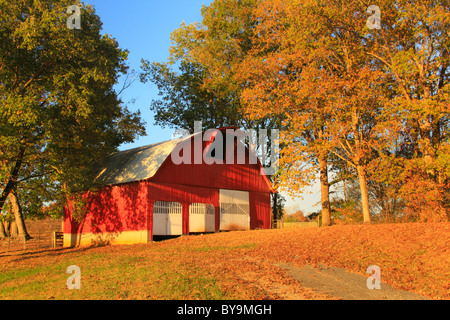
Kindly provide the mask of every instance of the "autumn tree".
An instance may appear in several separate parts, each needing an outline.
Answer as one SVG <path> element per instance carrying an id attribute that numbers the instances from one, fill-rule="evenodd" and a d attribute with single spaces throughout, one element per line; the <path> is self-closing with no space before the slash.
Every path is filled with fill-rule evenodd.
<path id="1" fill-rule="evenodd" d="M 246 104 L 247 111 L 255 118 L 263 117 L 269 114 L 284 114 L 285 120 L 282 138 L 287 147 L 282 150 L 281 163 L 283 167 L 280 178 L 281 184 L 288 190 L 295 194 L 314 181 L 318 170 L 321 189 L 322 217 L 324 227 L 330 225 L 330 210 L 328 168 L 329 164 L 328 160 L 331 147 L 332 137 L 329 132 L 331 115 L 336 97 L 337 84 L 331 82 L 330 72 L 326 70 L 327 52 L 315 50 L 310 41 L 319 41 L 318 35 L 314 39 L 313 30 L 307 29 L 307 10 L 294 4 L 281 1 L 265 1 L 253 12 L 259 22 L 254 33 L 254 48 L 247 56 L 241 66 L 240 81 L 246 85 L 242 96 Z"/>
<path id="2" fill-rule="evenodd" d="M 378 87 L 371 100 L 381 105 L 376 112 L 375 132 L 384 140 L 382 145 L 369 146 L 379 158 L 365 166 L 367 173 L 378 188 L 375 192 L 384 194 L 380 187 L 387 187 L 393 198 L 389 202 L 398 207 L 399 202 L 404 204 L 405 213 L 418 220 L 447 221 L 450 217 L 449 204 L 449 116 L 449 78 L 450 74 L 449 41 L 450 13 L 447 1 L 421 1 L 419 5 L 410 1 L 385 0 L 378 3 L 366 16 L 372 14 L 366 25 L 370 27 L 370 18 L 379 15 L 378 27 L 364 28 L 361 24 L 363 13 L 356 5 L 348 14 L 355 22 L 345 22 L 341 15 L 336 14 L 336 25 L 354 35 L 355 41 L 352 48 L 357 48 L 365 60 L 370 62 L 371 74 L 378 74 L 380 78 L 370 80 L 371 87 Z M 327 8 L 340 6 L 339 1 L 327 3 Z M 343 145 L 341 149 L 343 153 L 348 153 L 350 147 Z M 333 21 L 333 16 L 327 15 L 327 21 Z M 345 6 L 351 9 L 352 1 Z"/>
<path id="3" fill-rule="evenodd" d="M 307 155 L 317 153 L 316 145 L 304 137 L 314 128 L 325 128 L 327 140 L 317 142 L 328 152 L 341 159 L 345 165 L 355 169 L 359 181 L 364 222 L 371 222 L 371 212 L 369 204 L 369 178 L 382 176 L 384 172 L 375 172 L 373 163 L 381 158 L 391 164 L 397 163 L 398 177 L 410 178 L 421 170 L 434 181 L 429 188 L 424 185 L 426 177 L 420 176 L 421 190 L 428 190 L 431 198 L 441 190 L 438 202 L 445 203 L 446 198 L 445 184 L 448 165 L 448 74 L 448 10 L 443 1 L 426 1 L 419 7 L 407 1 L 385 1 L 380 3 L 381 22 L 375 21 L 379 26 L 374 26 L 371 14 L 377 14 L 359 1 L 347 1 L 344 7 L 340 1 L 331 1 L 322 4 L 316 1 L 286 1 L 268 0 L 262 2 L 255 11 L 259 23 L 253 36 L 258 46 L 248 57 L 242 69 L 243 79 L 250 81 L 243 96 L 249 103 L 250 110 L 260 116 L 276 111 L 289 115 L 290 135 L 297 138 L 297 144 L 291 144 L 284 158 L 292 167 L 301 169 L 295 173 L 286 171 L 287 181 L 295 180 L 305 172 L 299 162 L 305 162 Z M 415 155 L 412 159 L 395 158 L 394 148 L 406 131 L 410 142 L 416 144 Z M 405 183 L 403 187 L 405 194 L 417 188 L 418 184 Z M 309 130 L 305 124 L 315 123 Z M 436 202 L 428 202 L 429 207 Z"/>
<path id="4" fill-rule="evenodd" d="M 449 153 L 450 69 L 450 33 L 450 12 L 448 1 L 421 1 L 419 5 L 411 1 L 397 0 L 385 0 L 378 3 L 382 15 L 380 28 L 376 35 L 368 39 L 365 48 L 366 54 L 378 62 L 386 72 L 390 74 L 393 80 L 390 84 L 394 96 L 386 102 L 384 111 L 388 130 L 392 137 L 392 151 L 398 142 L 406 139 L 410 145 L 412 157 L 394 159 L 401 185 L 400 193 L 407 202 L 408 208 L 423 220 L 446 220 L 450 219 L 449 202 L 449 170 L 450 162 Z"/>
<path id="5" fill-rule="evenodd" d="M 242 60 L 253 45 L 252 40 L 253 29 L 256 23 L 252 13 L 257 6 L 259 0 L 215 0 L 208 6 L 202 6 L 202 21 L 188 25 L 183 24 L 171 34 L 170 63 L 183 60 L 201 65 L 205 74 L 203 86 L 218 96 L 233 96 L 241 91 L 241 83 L 235 79 L 235 75 L 239 68 Z M 239 98 L 234 102 L 239 105 Z"/>
<path id="6" fill-rule="evenodd" d="M 372 175 L 372 179 L 387 184 L 399 186 L 399 195 L 404 201 L 406 209 L 425 220 L 449 220 L 448 197 L 448 167 L 450 163 L 448 157 L 449 71 L 449 25 L 450 13 L 447 1 L 422 1 L 419 5 L 410 1 L 385 0 L 379 2 L 368 11 L 357 1 L 349 1 L 343 9 L 339 1 L 328 2 L 321 15 L 326 17 L 326 22 L 332 24 L 345 49 L 342 61 L 359 73 L 351 75 L 351 82 L 362 88 L 357 95 L 343 97 L 347 103 L 354 101 L 363 108 L 352 113 L 352 117 L 347 119 L 348 127 L 342 121 L 339 126 L 350 131 L 354 141 L 353 145 L 340 142 L 340 155 L 346 154 L 358 171 L 360 186 L 365 185 L 360 176 Z M 379 20 L 374 27 L 372 19 L 378 15 Z M 408 152 L 398 152 L 398 145 Z M 411 144 L 405 148 L 405 143 Z"/>
<path id="7" fill-rule="evenodd" d="M 40 184 L 48 191 L 56 191 L 49 197 L 53 202 L 59 200 L 63 203 L 68 194 L 89 188 L 93 184 L 98 164 L 121 144 L 132 141 L 136 135 L 145 133 L 138 113 L 130 113 L 122 104 L 114 89 L 120 75 L 127 72 L 127 51 L 120 49 L 117 41 L 107 35 L 100 35 L 102 23 L 92 7 L 73 0 L 62 1 L 42 0 L 7 1 L 1 0 L 0 5 L 1 24 L 0 30 L 0 210 L 11 194 L 30 194 L 33 185 Z M 72 28 L 68 20 L 76 18 L 76 12 L 67 8 L 75 5 L 80 11 L 80 27 Z M 41 205 L 48 199 L 42 192 L 31 197 Z"/>
<path id="8" fill-rule="evenodd" d="M 297 211 L 284 217 L 284 222 L 306 222 L 306 219 L 304 214 L 302 210 L 297 210 Z"/>

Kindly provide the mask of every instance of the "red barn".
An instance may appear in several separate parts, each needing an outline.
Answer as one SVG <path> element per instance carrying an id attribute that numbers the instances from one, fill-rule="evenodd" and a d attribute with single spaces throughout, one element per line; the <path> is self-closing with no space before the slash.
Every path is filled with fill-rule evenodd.
<path id="1" fill-rule="evenodd" d="M 179 235 L 227 230 L 271 229 L 271 194 L 273 190 L 270 182 L 266 176 L 262 174 L 262 166 L 255 156 L 234 137 L 230 138 L 229 129 L 223 128 L 209 134 L 204 132 L 195 134 L 184 139 L 173 140 L 113 154 L 97 178 L 102 187 L 95 191 L 87 192 L 83 219 L 75 219 L 72 205 L 68 205 L 65 210 L 64 233 L 64 246 L 90 245 L 106 243 L 113 244 L 130 244 L 151 242 L 154 236 Z M 218 142 L 217 133 L 223 133 L 222 146 L 224 141 L 233 141 L 221 150 L 214 144 Z"/>

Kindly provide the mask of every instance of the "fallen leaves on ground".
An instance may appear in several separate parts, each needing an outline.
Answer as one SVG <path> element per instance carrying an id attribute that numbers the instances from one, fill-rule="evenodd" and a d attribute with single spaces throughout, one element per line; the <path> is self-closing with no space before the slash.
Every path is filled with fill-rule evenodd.
<path id="1" fill-rule="evenodd" d="M 411 223 L 409 224 L 357 225 L 336 226 L 325 228 L 225 232 L 208 235 L 188 236 L 146 245 L 116 246 L 51 250 L 34 253 L 14 254 L 1 257 L 0 298 L 13 299 L 51 297 L 57 299 L 237 299 L 241 300 L 274 299 L 331 299 L 331 297 L 303 287 L 276 265 L 280 263 L 291 263 L 300 267 L 306 264 L 344 268 L 349 271 L 369 276 L 366 271 L 369 266 L 378 265 L 381 269 L 381 281 L 399 289 L 407 290 L 435 299 L 450 299 L 450 223 Z M 73 264 L 79 265 L 82 271 L 82 289 L 69 292 L 65 286 L 66 279 L 65 268 Z"/>

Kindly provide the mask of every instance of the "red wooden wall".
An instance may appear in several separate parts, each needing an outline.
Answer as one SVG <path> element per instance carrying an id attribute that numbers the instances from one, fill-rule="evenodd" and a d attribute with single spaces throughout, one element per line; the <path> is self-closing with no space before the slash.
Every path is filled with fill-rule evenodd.
<path id="1" fill-rule="evenodd" d="M 110 186 L 96 192 L 92 191 L 83 196 L 86 200 L 85 207 L 86 217 L 79 223 L 73 216 L 73 202 L 69 204 L 66 208 L 64 224 L 64 232 L 73 234 L 80 233 L 117 233 L 127 231 L 133 231 L 144 230 L 147 228 L 148 208 L 148 189 L 146 185 L 142 183 L 132 183 L 115 186 Z"/>
<path id="2" fill-rule="evenodd" d="M 149 180 L 154 182 L 205 187 L 219 189 L 223 189 L 265 192 L 270 193 L 272 189 L 268 177 L 261 175 L 261 164 L 249 164 L 249 155 L 247 149 L 245 155 L 245 164 L 237 164 L 237 151 L 234 152 L 234 164 L 208 164 L 204 163 L 200 164 L 195 164 L 194 154 L 195 144 L 194 139 L 183 141 L 181 145 L 190 145 L 191 151 L 191 164 L 174 164 L 170 155 L 155 175 Z M 202 149 L 205 150 L 211 142 L 202 142 Z"/>
<path id="3" fill-rule="evenodd" d="M 146 182 L 139 182 L 105 188 L 95 193 L 89 192 L 86 210 L 88 213 L 80 224 L 72 218 L 72 207 L 68 206 L 66 210 L 64 232 L 74 234 L 79 233 L 83 234 L 90 233 L 118 233 L 126 231 L 153 230 L 153 204 L 157 201 L 164 201 L 179 202 L 183 207 L 183 234 L 189 234 L 189 205 L 193 203 L 205 203 L 212 204 L 216 209 L 216 231 L 219 230 L 219 189 L 170 184 Z M 270 193 L 249 191 L 250 207 L 250 229 L 270 229 L 271 216 Z"/>

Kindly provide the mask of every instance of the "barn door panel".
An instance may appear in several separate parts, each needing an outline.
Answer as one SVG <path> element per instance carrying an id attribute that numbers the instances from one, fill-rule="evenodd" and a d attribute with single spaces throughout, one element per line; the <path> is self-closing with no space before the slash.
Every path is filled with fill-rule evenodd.
<path id="1" fill-rule="evenodd" d="M 219 200 L 220 202 L 220 230 L 250 230 L 250 215 L 249 196 L 249 192 L 230 190 L 220 190 Z"/>
<path id="2" fill-rule="evenodd" d="M 161 236 L 172 235 L 182 235 L 182 207 L 180 203 L 174 202 L 168 202 L 156 201 L 153 207 L 153 235 Z"/>
<path id="3" fill-rule="evenodd" d="M 158 201 L 154 203 L 153 208 L 153 235 L 159 236 L 162 235 L 167 235 L 167 215 L 164 203 Z"/>
<path id="4" fill-rule="evenodd" d="M 182 207 L 180 203 L 172 202 L 170 206 L 168 217 L 167 231 L 167 235 L 181 235 L 183 234 L 182 225 L 183 220 L 182 217 Z"/>
<path id="5" fill-rule="evenodd" d="M 189 232 L 195 233 L 196 232 L 215 232 L 215 209 L 212 204 L 196 203 L 192 203 L 189 208 Z"/>

